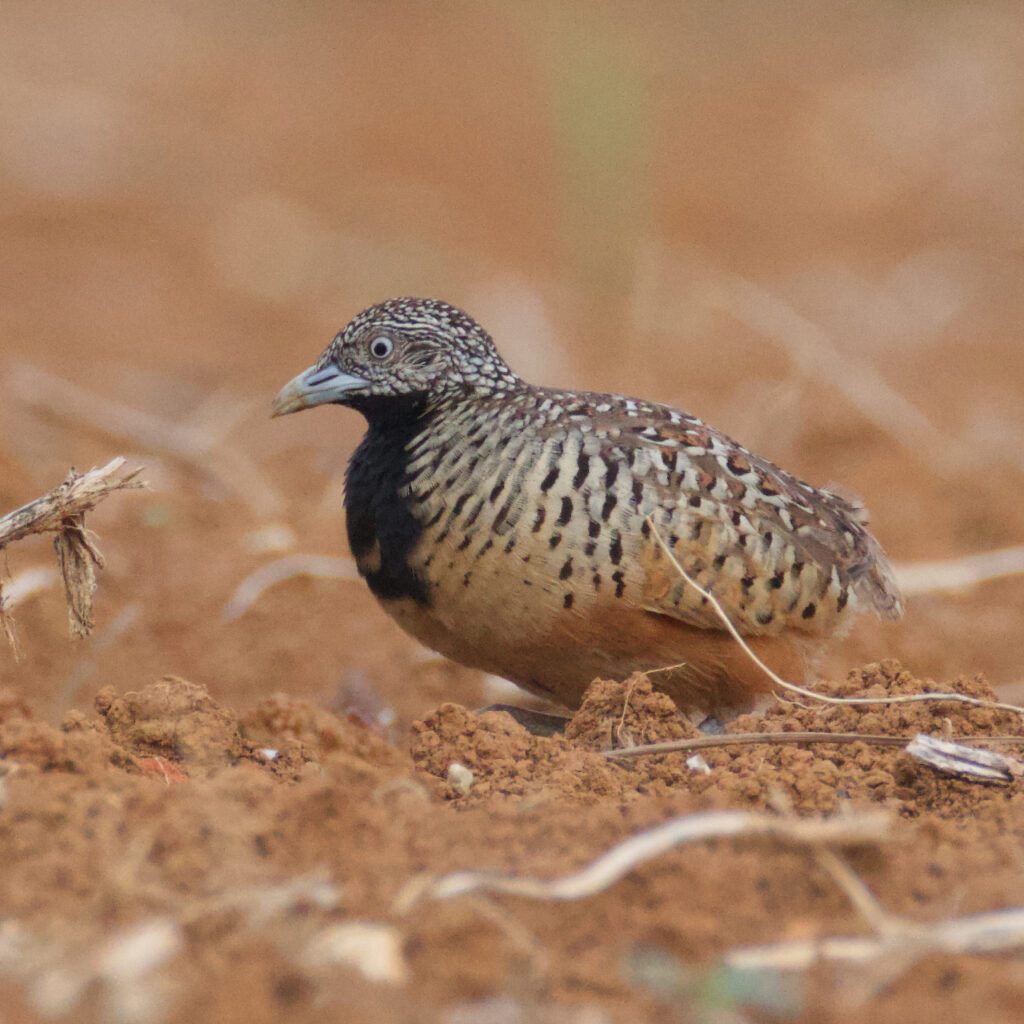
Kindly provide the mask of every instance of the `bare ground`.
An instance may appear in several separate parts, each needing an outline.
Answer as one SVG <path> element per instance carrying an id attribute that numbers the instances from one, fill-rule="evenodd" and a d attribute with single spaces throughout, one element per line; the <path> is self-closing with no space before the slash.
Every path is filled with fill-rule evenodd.
<path id="1" fill-rule="evenodd" d="M 87 520 L 104 555 L 93 636 L 72 645 L 60 589 L 51 581 L 15 607 L 23 657 L 0 656 L 0 1020 L 425 1021 L 461 1024 L 609 1021 L 1019 1019 L 1019 954 L 888 955 L 862 968 L 737 974 L 724 966 L 737 947 L 878 932 L 816 847 L 764 836 L 696 842 L 643 863 L 608 888 L 569 903 L 507 895 L 429 899 L 425 880 L 469 868 L 554 879 L 580 868 L 626 837 L 682 814 L 741 809 L 801 820 L 887 808 L 892 836 L 845 847 L 841 858 L 891 919 L 932 924 L 1023 904 L 1021 782 L 990 787 L 937 775 L 892 748 L 777 744 L 702 750 L 706 770 L 679 753 L 625 762 L 604 757 L 606 748 L 690 735 L 690 726 L 640 680 L 597 683 L 564 738 L 534 739 L 504 715 L 472 712 L 507 691 L 421 650 L 381 613 L 359 581 L 293 574 L 230 616 L 232 595 L 250 574 L 293 554 L 345 558 L 340 476 L 363 427 L 356 416 L 325 409 L 270 423 L 268 401 L 358 308 L 392 293 L 427 293 L 464 305 L 492 329 L 513 366 L 543 382 L 640 394 L 688 408 L 818 485 L 837 481 L 867 500 L 876 533 L 897 562 L 947 560 L 1014 545 L 1024 538 L 1020 251 L 1024 29 L 1017 4 L 871 6 L 809 18 L 792 6 L 634 7 L 484 6 L 427 13 L 414 5 L 165 9 L 106 0 L 93 5 L 5 6 L 0 41 L 0 203 L 0 513 L 38 496 L 67 475 L 125 454 L 152 489 L 113 496 Z M 825 691 L 878 696 L 938 689 L 1022 698 L 1024 584 L 1014 575 L 975 587 L 915 595 L 900 626 L 861 625 L 821 666 Z M 780 702 L 731 726 L 749 734 L 815 730 L 974 736 L 1024 733 L 1017 715 L 950 704 L 821 711 Z M 29 539 L 5 551 L 5 589 L 55 564 L 49 541 Z M 468 790 L 448 782 L 453 761 L 473 772 Z"/>

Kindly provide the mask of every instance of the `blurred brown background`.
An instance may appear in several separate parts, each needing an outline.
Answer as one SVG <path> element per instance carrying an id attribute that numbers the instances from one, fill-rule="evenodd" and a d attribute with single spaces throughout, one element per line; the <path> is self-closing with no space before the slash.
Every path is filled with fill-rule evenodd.
<path id="1" fill-rule="evenodd" d="M 98 597 L 96 635 L 70 646 L 59 589 L 50 584 L 17 606 L 24 660 L 0 652 L 0 683 L 21 690 L 45 716 L 88 702 L 101 684 L 134 689 L 167 672 L 179 673 L 244 706 L 277 689 L 344 706 L 394 705 L 402 722 L 446 698 L 480 699 L 475 675 L 431 662 L 379 612 L 361 584 L 300 576 L 270 588 L 238 619 L 221 614 L 237 585 L 255 569 L 291 553 L 345 555 L 339 479 L 363 423 L 335 408 L 270 423 L 269 400 L 359 308 L 394 294 L 430 294 L 464 307 L 492 332 L 511 365 L 538 382 L 638 394 L 684 407 L 818 485 L 837 481 L 866 499 L 878 535 L 897 563 L 949 559 L 1024 542 L 1024 355 L 1024 12 L 1018 2 L 549 4 L 13 2 L 0 11 L 0 510 L 18 506 L 78 469 L 124 454 L 145 465 L 151 493 L 115 497 L 90 520 L 109 562 Z M 1022 678 L 1024 579 L 1010 577 L 969 590 L 912 596 L 905 625 L 884 630 L 866 623 L 836 654 L 829 671 L 890 655 L 939 680 L 983 670 L 1009 694 Z M 5 566 L 14 580 L 53 561 L 46 541 L 11 548 Z"/>

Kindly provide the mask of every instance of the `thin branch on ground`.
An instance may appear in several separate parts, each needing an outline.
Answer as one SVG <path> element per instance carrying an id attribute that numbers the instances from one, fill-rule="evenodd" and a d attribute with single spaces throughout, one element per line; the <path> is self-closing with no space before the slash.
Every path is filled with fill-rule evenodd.
<path id="1" fill-rule="evenodd" d="M 981 583 L 1011 576 L 1024 574 L 1024 544 L 954 559 L 942 561 L 897 564 L 893 567 L 900 589 L 905 596 L 966 590 Z"/>
<path id="2" fill-rule="evenodd" d="M 874 937 L 821 937 L 793 940 L 764 946 L 733 949 L 723 957 L 724 964 L 733 969 L 747 971 L 763 970 L 803 972 L 820 963 L 829 963 L 839 966 L 867 966 L 885 963 L 894 957 L 901 973 L 926 956 L 934 954 L 973 954 L 1002 952 L 1024 947 L 1024 907 L 960 917 L 926 924 L 886 915 L 884 926 Z"/>
<path id="3" fill-rule="evenodd" d="M 814 855 L 821 866 L 844 892 L 852 905 L 876 933 L 884 934 L 891 925 L 892 919 L 877 900 L 864 882 L 841 855 L 829 848 L 817 848 Z"/>
<path id="4" fill-rule="evenodd" d="M 97 586 L 96 571 L 104 565 L 101 554 L 86 532 L 84 516 L 109 494 L 119 490 L 146 487 L 145 483 L 136 479 L 142 468 L 119 476 L 126 459 L 118 456 L 104 466 L 79 474 L 72 470 L 61 484 L 49 492 L 0 519 L 0 549 L 33 534 L 56 532 L 55 547 L 64 582 L 69 614 L 71 637 L 76 638 L 87 635 L 93 629 L 92 598 Z M 18 649 L 12 621 L 0 586 L 0 622 L 16 655 Z"/>
<path id="5" fill-rule="evenodd" d="M 730 837 L 767 836 L 785 841 L 815 845 L 853 845 L 890 839 L 893 833 L 893 817 L 884 811 L 865 812 L 826 819 L 781 818 L 770 814 L 741 811 L 712 811 L 682 816 L 627 838 L 606 851 L 581 870 L 560 879 L 548 880 L 482 871 L 459 871 L 437 879 L 418 879 L 405 886 L 396 899 L 396 909 L 406 910 L 422 898 L 445 899 L 473 892 L 501 893 L 544 900 L 576 900 L 600 893 L 641 865 L 683 844 Z"/>
<path id="6" fill-rule="evenodd" d="M 354 561 L 348 558 L 297 554 L 277 559 L 259 568 L 242 581 L 222 610 L 221 616 L 224 621 L 231 621 L 243 615 L 268 588 L 295 576 L 304 575 L 345 580 L 356 580 L 360 578 Z"/>
<path id="7" fill-rule="evenodd" d="M 259 517 L 278 515 L 284 504 L 278 492 L 255 463 L 245 454 L 223 444 L 223 422 L 213 423 L 207 407 L 201 407 L 194 422 L 183 425 L 95 394 L 69 381 L 29 366 L 20 366 L 10 376 L 11 387 L 21 400 L 60 419 L 86 425 L 105 434 L 129 439 L 150 451 L 165 453 L 214 480 L 227 492 L 247 503 Z M 226 414 L 234 415 L 239 405 L 227 402 Z"/>
<path id="8" fill-rule="evenodd" d="M 844 744 L 861 743 L 875 746 L 906 747 L 915 739 L 905 736 L 884 734 L 834 733 L 823 731 L 793 731 L 770 733 L 741 733 L 710 735 L 634 746 L 602 751 L 602 755 L 612 760 L 733 746 L 755 745 Z M 998 734 L 957 738 L 957 744 L 971 747 L 991 744 L 1000 745 L 1024 745 L 1024 735 L 1020 736 Z"/>
<path id="9" fill-rule="evenodd" d="M 780 689 L 826 704 L 856 706 L 867 706 L 890 705 L 931 701 L 951 701 L 978 707 L 1008 711 L 1024 715 L 1024 707 L 951 692 L 913 694 L 882 698 L 833 697 L 821 694 L 783 679 L 761 660 L 742 636 L 714 595 L 699 584 L 685 571 L 679 561 L 658 530 L 650 515 L 646 519 L 657 542 L 683 580 L 705 598 L 730 634 L 744 652 L 767 676 Z"/>
<path id="10" fill-rule="evenodd" d="M 938 477 L 948 479 L 960 468 L 977 464 L 977 447 L 942 430 L 912 402 L 886 382 L 873 366 L 838 348 L 821 328 L 800 314 L 777 296 L 741 276 L 725 274 L 720 276 L 725 286 L 718 291 L 721 307 L 747 326 L 784 348 L 800 371 L 808 378 L 828 389 L 838 389 L 864 417 L 893 438 L 913 457 L 925 462 Z"/>

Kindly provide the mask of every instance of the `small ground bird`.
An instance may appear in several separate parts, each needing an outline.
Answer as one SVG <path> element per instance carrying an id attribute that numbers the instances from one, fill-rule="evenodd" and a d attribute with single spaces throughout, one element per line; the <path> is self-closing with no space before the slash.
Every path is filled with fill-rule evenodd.
<path id="1" fill-rule="evenodd" d="M 746 707 L 771 684 L 730 636 L 705 594 L 711 593 L 760 657 L 786 678 L 803 680 L 811 657 L 865 609 L 892 620 L 903 612 L 891 569 L 860 508 L 831 492 L 813 488 L 692 416 L 655 403 L 614 395 L 554 390 L 524 382 L 504 363 L 488 334 L 470 316 L 438 300 L 397 297 L 358 314 L 332 341 L 314 366 L 285 385 L 274 402 L 275 416 L 328 402 L 363 413 L 369 426 L 347 469 L 345 505 L 349 543 L 359 571 L 385 610 L 415 638 L 453 660 L 508 678 L 533 693 L 575 708 L 592 680 L 658 669 L 651 679 L 685 711 L 727 714 Z M 666 553 L 666 547 L 700 589 L 685 581 Z"/>

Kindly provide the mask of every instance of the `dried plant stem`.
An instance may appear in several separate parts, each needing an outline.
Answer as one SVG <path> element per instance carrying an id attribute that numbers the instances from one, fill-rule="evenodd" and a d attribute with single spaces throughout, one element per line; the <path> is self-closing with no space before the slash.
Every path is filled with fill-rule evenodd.
<path id="1" fill-rule="evenodd" d="M 865 921 L 878 933 L 888 932 L 893 920 L 882 907 L 863 881 L 842 856 L 832 849 L 821 847 L 815 850 L 815 856 L 821 866 L 844 892 L 851 903 Z"/>
<path id="2" fill-rule="evenodd" d="M 761 660 L 745 640 L 713 594 L 701 586 L 688 575 L 656 527 L 651 516 L 646 516 L 647 521 L 657 542 L 684 581 L 705 597 L 732 637 L 753 662 L 781 689 L 825 704 L 842 705 L 890 705 L 928 701 L 951 701 L 978 707 L 1010 711 L 1024 716 L 1024 708 L 1016 705 L 979 698 L 953 692 L 915 694 L 884 698 L 851 698 L 827 696 L 784 680 Z"/>
<path id="3" fill-rule="evenodd" d="M 603 756 L 613 759 L 627 759 L 644 756 L 731 746 L 756 745 L 779 745 L 809 743 L 820 743 L 847 744 L 858 742 L 879 746 L 907 746 L 907 737 L 877 734 L 845 733 L 832 733 L 820 731 L 796 731 L 783 733 L 743 733 L 705 736 L 640 745 L 604 751 Z M 1024 745 L 1024 736 L 1017 738 Z"/>
<path id="4" fill-rule="evenodd" d="M 232 495 L 245 501 L 259 517 L 276 516 L 284 505 L 283 499 L 258 467 L 243 453 L 222 444 L 222 432 L 213 421 L 208 408 L 201 408 L 193 424 L 180 424 L 99 396 L 71 382 L 29 366 L 20 366 L 11 374 L 10 383 L 19 399 L 60 419 L 88 425 L 106 434 L 130 439 L 148 449 L 166 454 L 211 478 Z M 233 415 L 241 406 L 224 399 L 226 415 Z"/>
<path id="5" fill-rule="evenodd" d="M 135 479 L 141 468 L 119 476 L 126 459 L 118 457 L 81 475 L 72 470 L 61 484 L 49 492 L 0 519 L 0 549 L 29 535 L 48 532 L 56 533 L 55 548 L 64 582 L 72 637 L 77 638 L 88 634 L 93 627 L 92 598 L 96 588 L 96 570 L 104 565 L 102 555 L 88 536 L 83 517 L 109 494 L 119 490 L 145 487 L 144 483 Z M 5 610 L 2 588 L 0 588 L 0 622 L 17 656 L 17 645 L 9 612 Z"/>
<path id="6" fill-rule="evenodd" d="M 842 745 L 860 742 L 875 746 L 906 747 L 912 740 L 906 736 L 879 734 L 847 733 L 834 733 L 823 731 L 793 731 L 773 733 L 743 733 L 711 735 L 620 748 L 601 752 L 607 758 L 621 760 L 644 756 L 732 746 L 761 745 L 831 744 Z M 966 746 L 999 745 L 1024 745 L 1024 736 L 1004 735 L 986 735 L 969 737 L 957 737 L 957 743 Z"/>
<path id="7" fill-rule="evenodd" d="M 794 940 L 766 946 L 735 949 L 724 956 L 724 963 L 733 969 L 754 970 L 804 971 L 821 962 L 850 966 L 865 966 L 883 963 L 894 957 L 900 973 L 922 957 L 935 953 L 966 954 L 999 952 L 1024 947 L 1024 907 L 1003 910 L 923 924 L 887 915 L 878 935 L 869 937 L 822 937 Z"/>
<path id="8" fill-rule="evenodd" d="M 613 846 L 581 870 L 554 881 L 482 871 L 459 871 L 435 880 L 414 881 L 399 894 L 395 905 L 400 909 L 407 909 L 421 898 L 445 899 L 468 893 L 482 892 L 501 893 L 546 900 L 577 900 L 602 892 L 637 867 L 683 844 L 729 837 L 769 836 L 781 840 L 812 845 L 855 844 L 885 840 L 892 836 L 892 817 L 885 812 L 876 811 L 822 819 L 781 818 L 770 814 L 741 811 L 713 811 L 682 816 L 632 836 Z"/>
<path id="9" fill-rule="evenodd" d="M 893 567 L 900 589 L 905 596 L 943 592 L 952 592 L 966 590 L 981 583 L 1010 576 L 1024 574 L 1024 544 L 945 561 L 898 564 Z"/>
<path id="10" fill-rule="evenodd" d="M 359 580 L 358 570 L 353 560 L 341 557 L 296 554 L 283 557 L 260 567 L 242 581 L 222 610 L 223 621 L 232 621 L 243 615 L 268 588 L 286 580 L 300 575 L 347 580 Z"/>

